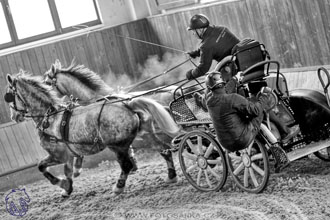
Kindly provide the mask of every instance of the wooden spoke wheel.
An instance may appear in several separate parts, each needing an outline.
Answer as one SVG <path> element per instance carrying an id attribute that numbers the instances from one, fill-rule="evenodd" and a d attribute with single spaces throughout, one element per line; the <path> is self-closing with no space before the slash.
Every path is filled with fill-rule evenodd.
<path id="1" fill-rule="evenodd" d="M 267 185 L 270 173 L 269 168 L 269 160 L 268 156 L 267 151 L 264 145 L 256 138 L 252 144 L 248 148 L 235 152 L 226 152 L 226 159 L 228 163 L 228 168 L 234 180 L 238 187 L 247 192 L 254 193 L 258 193 L 263 191 Z"/>
<path id="2" fill-rule="evenodd" d="M 221 189 L 225 183 L 227 178 L 228 173 L 224 153 L 218 142 L 214 138 L 214 137 L 204 132 L 200 131 L 191 131 L 185 135 L 182 139 L 180 143 L 179 150 L 179 159 L 181 168 L 183 173 L 191 185 L 197 189 L 201 191 L 217 191 Z"/>
<path id="3" fill-rule="evenodd" d="M 321 150 L 314 153 L 315 156 L 324 161 L 330 162 L 330 147 L 326 147 L 328 148 L 325 148 Z"/>

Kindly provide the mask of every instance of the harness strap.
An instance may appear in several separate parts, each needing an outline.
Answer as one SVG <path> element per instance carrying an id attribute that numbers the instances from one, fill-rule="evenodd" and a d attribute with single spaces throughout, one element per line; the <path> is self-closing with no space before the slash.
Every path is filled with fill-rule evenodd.
<path id="1" fill-rule="evenodd" d="M 70 105 L 64 110 L 62 118 L 60 125 L 60 132 L 62 139 L 58 139 L 56 136 L 50 135 L 44 132 L 44 128 L 40 129 L 39 127 L 39 136 L 47 141 L 47 142 L 54 143 L 54 144 L 58 142 L 65 143 L 67 147 L 70 151 L 75 157 L 83 157 L 83 155 L 81 155 L 74 151 L 70 146 L 70 144 L 89 145 L 93 145 L 92 149 L 90 150 L 92 151 L 96 145 L 103 144 L 100 141 L 101 138 L 98 136 L 100 129 L 100 119 L 101 113 L 107 100 L 105 100 L 101 107 L 97 121 L 98 125 L 98 130 L 97 135 L 94 139 L 92 143 L 74 142 L 69 141 L 69 123 L 73 112 L 72 107 Z M 47 113 L 45 117 L 48 122 L 48 114 Z M 43 120 L 42 122 L 42 123 L 46 120 Z"/>
<path id="2" fill-rule="evenodd" d="M 44 139 L 46 141 L 50 143 L 55 144 L 58 142 L 65 143 L 67 147 L 70 151 L 75 157 L 82 157 L 84 156 L 77 153 L 72 149 L 68 143 L 68 141 L 63 141 L 65 140 L 58 139 L 54 136 L 48 134 L 40 130 L 39 130 L 38 134 L 39 134 L 40 139 Z"/>
<path id="3" fill-rule="evenodd" d="M 64 141 L 68 141 L 69 129 L 69 122 L 72 115 L 72 110 L 68 109 L 66 109 L 63 114 L 63 115 L 60 125 L 60 131 L 62 138 Z"/>
<path id="4" fill-rule="evenodd" d="M 102 105 L 98 116 L 97 123 L 98 128 L 97 135 L 94 139 L 94 143 L 93 146 L 90 151 L 92 151 L 96 145 L 99 146 L 99 144 L 102 144 L 101 137 L 99 136 L 100 128 L 100 122 L 101 114 L 105 105 L 107 101 L 107 99 L 105 99 Z"/>
<path id="5" fill-rule="evenodd" d="M 73 110 L 72 110 L 71 106 L 67 107 L 64 111 L 62 119 L 60 125 L 60 133 L 62 137 L 62 139 L 58 139 L 56 136 L 50 135 L 44 132 L 44 129 L 43 129 L 39 127 L 39 134 L 40 138 L 42 138 L 51 143 L 55 143 L 60 142 L 65 143 L 68 148 L 72 154 L 76 157 L 82 157 L 82 155 L 80 155 L 73 150 L 70 146 L 70 144 L 87 145 L 93 145 L 93 146 L 90 151 L 94 151 L 93 150 L 96 145 L 98 145 L 102 144 L 101 138 L 102 139 L 99 135 L 100 131 L 100 126 L 101 114 L 104 108 L 104 107 L 108 100 L 106 99 L 105 99 L 100 109 L 100 111 L 97 120 L 97 134 L 92 143 L 74 142 L 69 141 L 69 122 L 71 118 Z M 48 114 L 45 117 L 47 120 L 49 115 Z"/>

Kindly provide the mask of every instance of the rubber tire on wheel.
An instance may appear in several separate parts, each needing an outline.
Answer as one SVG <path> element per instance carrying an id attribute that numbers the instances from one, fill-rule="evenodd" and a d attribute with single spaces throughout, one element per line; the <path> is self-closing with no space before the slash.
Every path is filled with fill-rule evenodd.
<path id="1" fill-rule="evenodd" d="M 233 179 L 239 188 L 247 192 L 254 193 L 260 193 L 266 188 L 270 174 L 268 153 L 264 145 L 257 138 L 253 141 L 255 142 L 247 148 L 236 152 L 226 152 L 226 160 L 228 164 L 228 168 Z"/>
<path id="2" fill-rule="evenodd" d="M 314 153 L 315 156 L 324 161 L 330 162 L 330 147 L 326 147 L 328 148 L 325 148 L 320 151 Z"/>
<path id="3" fill-rule="evenodd" d="M 193 187 L 201 191 L 218 191 L 222 188 L 226 181 L 228 173 L 227 165 L 225 159 L 224 153 L 218 142 L 214 138 L 214 137 L 204 132 L 200 131 L 191 131 L 184 136 L 181 141 L 179 147 L 179 158 L 180 164 L 182 171 L 186 178 Z"/>

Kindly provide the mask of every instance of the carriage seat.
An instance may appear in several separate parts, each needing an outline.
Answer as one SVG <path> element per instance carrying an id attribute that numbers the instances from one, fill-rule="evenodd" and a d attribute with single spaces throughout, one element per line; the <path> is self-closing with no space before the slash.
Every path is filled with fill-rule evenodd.
<path id="1" fill-rule="evenodd" d="M 260 43 L 257 41 L 250 39 L 244 39 L 236 45 L 234 47 L 232 51 L 232 55 L 234 56 L 235 63 L 237 67 L 237 71 L 241 71 L 243 72 L 249 68 L 250 67 L 269 58 L 268 52 L 265 49 L 264 45 Z M 256 80 L 265 77 L 264 65 L 262 65 L 254 68 L 244 73 L 244 76 L 242 82 L 244 83 L 252 80 Z"/>

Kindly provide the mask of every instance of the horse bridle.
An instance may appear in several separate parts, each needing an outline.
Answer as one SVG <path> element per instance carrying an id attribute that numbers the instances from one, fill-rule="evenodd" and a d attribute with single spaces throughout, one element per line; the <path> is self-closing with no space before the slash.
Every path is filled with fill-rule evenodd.
<path id="1" fill-rule="evenodd" d="M 26 103 L 25 102 L 21 96 L 17 91 L 15 86 L 16 86 L 17 79 L 15 77 L 11 85 L 9 85 L 7 91 L 5 94 L 4 97 L 4 99 L 8 104 L 13 103 L 13 105 L 9 105 L 9 107 L 13 109 L 17 112 L 18 112 L 23 115 L 24 118 L 28 112 Z M 18 98 L 24 107 L 24 109 L 18 109 L 16 102 L 16 97 Z M 12 90 L 10 91 L 8 91 L 8 90 Z"/>
<path id="2" fill-rule="evenodd" d="M 50 113 L 52 110 L 52 108 L 49 108 L 45 114 L 39 115 L 27 115 L 25 114 L 29 113 L 28 108 L 26 103 L 19 93 L 18 92 L 16 88 L 16 84 L 17 80 L 15 77 L 11 85 L 9 85 L 7 91 L 4 96 L 4 100 L 8 103 L 10 108 L 22 115 L 22 117 L 29 118 L 39 117 L 43 117 L 43 118 L 50 115 Z M 16 97 L 19 99 L 22 104 L 24 108 L 22 109 L 18 109 L 16 102 Z M 13 105 L 10 105 L 10 103 L 13 103 Z M 11 91 L 8 91 L 9 90 Z"/>

